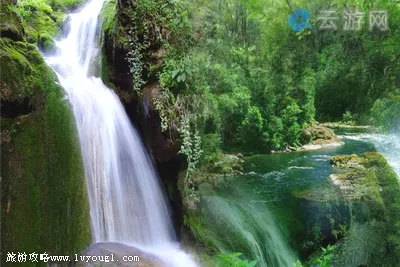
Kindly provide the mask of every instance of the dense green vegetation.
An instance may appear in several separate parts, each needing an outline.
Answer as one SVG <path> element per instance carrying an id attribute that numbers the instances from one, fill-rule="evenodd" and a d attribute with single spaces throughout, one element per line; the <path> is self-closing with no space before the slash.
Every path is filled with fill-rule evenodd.
<path id="1" fill-rule="evenodd" d="M 400 63 L 399 36 L 400 9 L 398 5 L 380 1 L 354 1 L 354 5 L 365 14 L 363 28 L 359 31 L 344 31 L 341 22 L 337 31 L 319 29 L 318 12 L 324 9 L 337 10 L 339 14 L 351 6 L 341 1 L 319 1 L 311 3 L 304 1 L 241 1 L 231 0 L 209 1 L 158 1 L 133 1 L 137 8 L 132 20 L 131 39 L 132 49 L 129 53 L 134 87 L 138 88 L 156 72 L 160 83 L 160 93 L 154 97 L 155 105 L 160 114 L 164 131 L 176 127 L 190 129 L 192 145 L 196 144 L 195 136 L 200 135 L 203 143 L 209 147 L 203 147 L 203 159 L 217 156 L 219 149 L 230 151 L 266 152 L 304 143 L 302 133 L 314 120 L 369 124 L 375 123 L 390 129 L 396 123 L 393 115 L 399 112 L 398 96 Z M 307 8 L 311 14 L 312 29 L 304 29 L 299 32 L 293 31 L 287 23 L 288 16 L 297 8 Z M 388 10 L 390 31 L 368 30 L 368 10 Z M 146 54 L 155 43 L 165 49 L 162 67 L 148 63 L 150 55 Z M 192 147 L 185 150 L 188 157 L 197 157 Z M 182 124 L 190 124 L 189 128 Z"/>

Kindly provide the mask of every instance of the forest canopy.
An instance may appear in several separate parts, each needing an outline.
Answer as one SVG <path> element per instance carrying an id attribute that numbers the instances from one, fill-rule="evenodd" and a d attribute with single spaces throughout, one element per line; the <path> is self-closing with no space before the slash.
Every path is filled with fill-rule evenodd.
<path id="1" fill-rule="evenodd" d="M 168 116 L 177 112 L 168 112 L 177 107 L 189 123 L 191 132 L 202 136 L 203 144 L 220 147 L 224 149 L 265 152 L 282 149 L 289 146 L 297 146 L 307 141 L 302 131 L 315 122 L 339 121 L 362 124 L 376 124 L 388 130 L 397 124 L 397 119 L 390 115 L 399 111 L 400 65 L 400 5 L 386 1 L 353 1 L 351 5 L 344 1 L 247 1 L 243 0 L 191 1 L 170 1 L 158 0 L 148 6 L 171 21 L 166 26 L 177 41 L 170 37 L 160 79 L 164 104 L 158 106 L 166 129 L 178 116 Z M 156 11 L 165 2 L 169 2 L 178 7 L 174 9 L 182 11 L 172 15 L 165 11 Z M 293 25 L 293 16 L 300 12 L 306 12 L 307 16 L 302 27 Z M 371 10 L 387 14 L 387 20 L 383 17 L 376 18 L 371 26 Z M 331 21 L 325 21 L 321 18 L 328 10 Z M 327 30 L 326 25 L 332 25 Z M 209 147 L 204 149 L 214 151 Z"/>

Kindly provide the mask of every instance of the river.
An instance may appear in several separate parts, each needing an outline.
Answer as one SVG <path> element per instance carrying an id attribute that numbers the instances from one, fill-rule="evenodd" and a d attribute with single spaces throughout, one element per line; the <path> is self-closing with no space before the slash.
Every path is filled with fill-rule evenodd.
<path id="1" fill-rule="evenodd" d="M 238 251 L 243 252 L 247 258 L 258 261 L 258 266 L 291 267 L 298 259 L 306 260 L 321 244 L 325 246 L 332 243 L 345 234 L 343 225 L 349 225 L 351 220 L 351 212 L 345 203 L 338 187 L 332 184 L 329 178 L 333 171 L 330 161 L 331 156 L 345 154 L 359 154 L 377 151 L 381 152 L 399 174 L 397 167 L 400 161 L 398 150 L 392 149 L 399 145 L 398 139 L 390 135 L 382 135 L 363 133 L 353 133 L 339 132 L 345 144 L 343 146 L 325 148 L 318 150 L 260 155 L 256 155 L 245 158 L 245 174 L 226 178 L 227 182 L 220 188 L 211 190 L 207 188 L 202 189 L 203 200 L 202 204 L 206 220 L 206 226 L 212 239 L 213 244 L 221 250 L 230 253 Z M 335 229 L 343 229 L 343 233 L 339 230 L 331 231 Z"/>

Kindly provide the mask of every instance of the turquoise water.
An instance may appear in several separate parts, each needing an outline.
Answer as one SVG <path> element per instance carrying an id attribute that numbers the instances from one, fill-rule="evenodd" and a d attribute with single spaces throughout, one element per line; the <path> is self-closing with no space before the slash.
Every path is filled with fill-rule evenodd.
<path id="1" fill-rule="evenodd" d="M 297 259 L 305 259 L 322 245 L 326 245 L 338 239 L 344 235 L 346 230 L 345 226 L 350 224 L 350 211 L 343 201 L 340 190 L 329 181 L 329 176 L 333 171 L 329 161 L 331 156 L 341 154 L 359 154 L 370 151 L 376 151 L 375 145 L 370 142 L 353 138 L 344 138 L 345 145 L 338 147 L 326 148 L 312 151 L 259 155 L 252 156 L 245 159 L 245 172 L 242 176 L 228 177 L 224 187 L 214 190 L 203 190 L 204 197 L 202 203 L 205 215 L 207 228 L 215 246 L 225 252 L 243 252 L 246 257 L 251 260 L 257 259 L 259 266 L 292 266 Z"/>

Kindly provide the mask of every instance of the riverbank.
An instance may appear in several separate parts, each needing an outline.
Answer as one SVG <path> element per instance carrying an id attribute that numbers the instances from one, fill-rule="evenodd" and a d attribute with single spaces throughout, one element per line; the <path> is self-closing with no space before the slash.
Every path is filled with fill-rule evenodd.
<path id="1" fill-rule="evenodd" d="M 343 140 L 337 136 L 333 130 L 323 124 L 316 122 L 307 127 L 304 131 L 303 129 L 301 140 L 302 140 L 302 144 L 297 147 L 287 147 L 281 150 L 276 151 L 274 150 L 271 151 L 272 154 L 279 153 L 284 153 L 298 151 L 308 151 L 322 149 L 322 148 L 337 147 L 344 145 Z"/>

